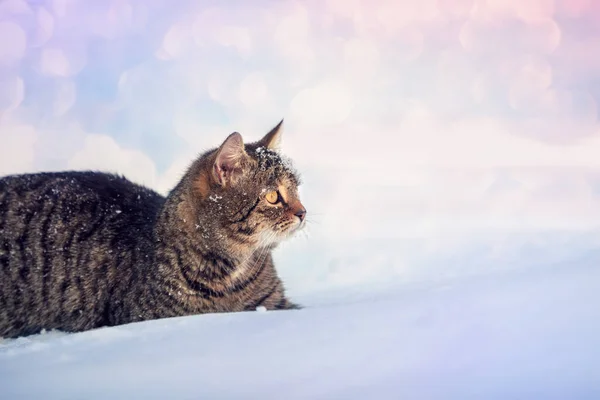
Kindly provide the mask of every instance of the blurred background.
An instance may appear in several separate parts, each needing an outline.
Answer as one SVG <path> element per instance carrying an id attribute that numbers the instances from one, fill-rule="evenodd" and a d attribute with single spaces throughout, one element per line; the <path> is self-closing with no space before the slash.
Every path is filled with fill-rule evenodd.
<path id="1" fill-rule="evenodd" d="M 247 141 L 256 140 L 285 117 L 283 149 L 303 175 L 302 197 L 310 218 L 307 232 L 279 247 L 275 257 L 290 294 L 299 296 L 340 288 L 373 288 L 380 284 L 442 281 L 474 275 L 600 261 L 600 136 L 597 105 L 600 98 L 600 3 L 593 0 L 316 0 L 197 1 L 135 0 L 1 0 L 0 5 L 0 175 L 47 170 L 94 169 L 121 173 L 166 195 L 198 153 L 218 145 L 230 132 L 239 131 Z"/>

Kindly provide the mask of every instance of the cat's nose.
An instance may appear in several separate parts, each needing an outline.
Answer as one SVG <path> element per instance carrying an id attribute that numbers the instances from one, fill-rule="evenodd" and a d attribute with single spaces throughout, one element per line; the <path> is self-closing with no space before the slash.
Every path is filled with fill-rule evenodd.
<path id="1" fill-rule="evenodd" d="M 298 217 L 302 223 L 306 215 L 306 209 L 303 207 L 301 207 L 294 215 Z"/>

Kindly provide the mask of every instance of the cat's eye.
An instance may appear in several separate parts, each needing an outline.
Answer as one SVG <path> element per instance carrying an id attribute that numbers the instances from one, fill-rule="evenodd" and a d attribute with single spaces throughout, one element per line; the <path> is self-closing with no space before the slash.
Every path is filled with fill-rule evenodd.
<path id="1" fill-rule="evenodd" d="M 267 201 L 271 204 L 277 204 L 279 201 L 280 197 L 278 191 L 270 191 L 272 192 L 267 193 L 265 197 Z"/>

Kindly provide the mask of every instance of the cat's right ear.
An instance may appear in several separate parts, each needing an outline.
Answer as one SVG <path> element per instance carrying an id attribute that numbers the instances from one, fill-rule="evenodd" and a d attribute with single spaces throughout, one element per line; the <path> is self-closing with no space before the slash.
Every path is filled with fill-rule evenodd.
<path id="1" fill-rule="evenodd" d="M 276 150 L 280 149 L 282 132 L 283 131 L 282 127 L 284 120 L 283 122 L 283 118 L 279 123 L 266 134 L 258 143 L 258 145 L 272 150 Z"/>
<path id="2" fill-rule="evenodd" d="M 212 174 L 215 182 L 222 186 L 225 186 L 234 181 L 237 176 L 242 172 L 242 162 L 246 156 L 244 145 L 241 135 L 237 132 L 230 134 L 216 152 L 212 170 Z"/>

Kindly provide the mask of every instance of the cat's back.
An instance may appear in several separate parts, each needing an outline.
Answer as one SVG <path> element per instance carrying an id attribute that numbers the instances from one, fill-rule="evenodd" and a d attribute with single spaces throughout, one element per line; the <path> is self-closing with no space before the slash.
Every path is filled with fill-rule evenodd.
<path id="1" fill-rule="evenodd" d="M 152 235 L 152 226 L 165 198 L 155 192 L 115 175 L 93 172 L 59 172 L 16 175 L 0 178 L 0 337 L 31 333 L 44 329 L 57 328 L 76 331 L 106 324 L 109 317 L 108 302 L 115 289 L 114 281 L 131 279 L 132 267 L 136 254 L 144 253 Z"/>
<path id="2" fill-rule="evenodd" d="M 91 238 L 95 232 L 115 230 L 116 235 L 139 231 L 141 233 L 152 224 L 165 198 L 152 190 L 132 182 L 123 177 L 111 174 L 88 171 L 69 171 L 63 172 L 39 173 L 7 176 L 0 179 L 0 238 L 10 237 L 20 230 L 30 233 L 45 226 L 53 228 L 48 233 L 60 233 L 61 228 L 66 229 L 74 227 L 87 232 L 86 238 Z"/>

